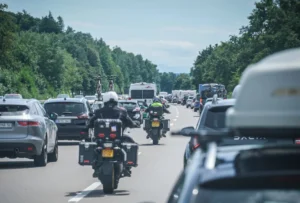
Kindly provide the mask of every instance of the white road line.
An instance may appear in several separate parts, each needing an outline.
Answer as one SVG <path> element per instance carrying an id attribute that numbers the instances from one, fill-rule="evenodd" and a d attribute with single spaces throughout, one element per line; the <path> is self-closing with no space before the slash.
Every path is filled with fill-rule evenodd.
<path id="1" fill-rule="evenodd" d="M 176 121 L 178 119 L 173 119 L 173 121 Z"/>
<path id="2" fill-rule="evenodd" d="M 171 123 L 170 122 L 170 126 L 173 126 L 175 124 Z"/>
<path id="3" fill-rule="evenodd" d="M 176 118 L 180 117 L 178 116 L 177 114 Z"/>
<path id="4" fill-rule="evenodd" d="M 139 155 L 143 152 L 138 152 L 138 156 Z"/>
<path id="5" fill-rule="evenodd" d="M 87 195 L 101 185 L 101 183 L 100 182 L 96 182 L 94 183 L 85 189 L 74 197 L 67 202 L 78 202 Z"/>

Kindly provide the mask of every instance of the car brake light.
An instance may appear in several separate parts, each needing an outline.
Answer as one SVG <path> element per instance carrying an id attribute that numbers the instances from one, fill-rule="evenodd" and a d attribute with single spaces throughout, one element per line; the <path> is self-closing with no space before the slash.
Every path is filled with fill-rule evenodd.
<path id="1" fill-rule="evenodd" d="M 88 117 L 88 115 L 87 114 L 84 114 L 77 116 L 77 118 L 82 119 L 87 119 Z"/>
<path id="2" fill-rule="evenodd" d="M 128 99 L 129 100 L 131 100 L 130 96 Z"/>
<path id="3" fill-rule="evenodd" d="M 39 122 L 33 121 L 18 121 L 18 124 L 21 126 L 38 126 L 41 124 Z"/>
<path id="4" fill-rule="evenodd" d="M 300 138 L 298 138 L 295 140 L 295 144 L 300 144 Z"/>
<path id="5" fill-rule="evenodd" d="M 116 137 L 116 134 L 110 134 L 110 138 L 113 139 L 117 138 Z"/>
<path id="6" fill-rule="evenodd" d="M 104 138 L 105 136 L 105 134 L 101 133 L 99 133 L 98 136 L 100 138 Z"/>

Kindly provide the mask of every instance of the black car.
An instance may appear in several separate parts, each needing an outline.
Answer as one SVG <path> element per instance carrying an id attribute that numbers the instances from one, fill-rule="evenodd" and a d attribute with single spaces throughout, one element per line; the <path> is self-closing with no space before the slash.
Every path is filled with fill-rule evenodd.
<path id="1" fill-rule="evenodd" d="M 168 199 L 167 203 L 221 203 L 234 202 L 238 203 L 251 202 L 265 202 L 296 203 L 300 202 L 300 188 L 298 180 L 300 176 L 300 164 L 296 161 L 300 159 L 300 145 L 283 145 L 274 144 L 270 145 L 248 145 L 220 147 L 213 150 L 210 146 L 205 157 L 199 149 L 194 155 L 191 163 L 180 176 Z"/>
<path id="2" fill-rule="evenodd" d="M 205 129 L 217 131 L 219 130 L 223 130 L 226 128 L 225 123 L 225 116 L 227 109 L 233 106 L 235 102 L 235 99 L 229 99 L 227 100 L 220 100 L 216 102 L 212 103 L 207 103 L 204 107 L 201 115 L 196 126 L 196 130 L 201 130 Z M 187 161 L 195 150 L 200 147 L 200 145 L 197 141 L 197 138 L 191 137 L 191 138 L 186 147 L 184 155 L 184 166 L 186 165 Z"/>
<path id="3" fill-rule="evenodd" d="M 118 102 L 118 106 L 126 109 L 128 114 L 132 120 L 139 121 L 141 125 L 143 117 L 142 119 L 141 109 L 139 104 L 138 101 L 134 100 L 119 100 Z"/>
<path id="4" fill-rule="evenodd" d="M 55 122 L 58 128 L 57 136 L 58 134 L 58 139 L 63 140 L 80 140 L 84 139 L 88 141 L 92 138 L 87 127 L 89 119 L 92 115 L 92 110 L 88 102 L 85 98 L 57 98 L 55 99 L 49 99 L 44 103 L 44 107 L 47 113 L 54 112 L 59 115 Z"/>

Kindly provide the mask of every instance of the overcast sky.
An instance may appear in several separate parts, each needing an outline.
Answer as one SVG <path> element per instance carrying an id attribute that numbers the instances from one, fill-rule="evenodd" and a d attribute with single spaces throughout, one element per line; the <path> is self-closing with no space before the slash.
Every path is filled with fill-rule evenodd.
<path id="1" fill-rule="evenodd" d="M 228 39 L 230 35 L 239 33 L 239 28 L 244 25 L 248 25 L 248 17 L 254 8 L 254 0 L 139 0 L 42 0 L 3 0 L 8 4 L 9 10 L 15 12 L 25 10 L 36 17 L 46 16 L 50 10 L 54 17 L 62 16 L 66 26 L 68 25 L 77 31 L 87 32 L 92 34 L 94 38 L 102 38 L 112 47 L 117 45 L 126 51 L 141 54 L 146 58 L 157 64 L 160 71 L 173 72 L 189 72 L 190 69 L 199 51 L 211 44 L 215 44 Z"/>

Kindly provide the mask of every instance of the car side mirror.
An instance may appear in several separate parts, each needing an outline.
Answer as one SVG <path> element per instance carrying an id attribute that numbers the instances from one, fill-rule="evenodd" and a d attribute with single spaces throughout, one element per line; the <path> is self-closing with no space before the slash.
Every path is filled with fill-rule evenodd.
<path id="1" fill-rule="evenodd" d="M 191 132 L 195 131 L 195 128 L 193 126 L 189 126 L 189 127 L 182 128 L 181 131 L 181 132 L 185 134 L 189 134 Z"/>
<path id="2" fill-rule="evenodd" d="M 49 118 L 54 121 L 57 119 L 58 116 L 59 115 L 53 112 L 49 114 Z"/>

